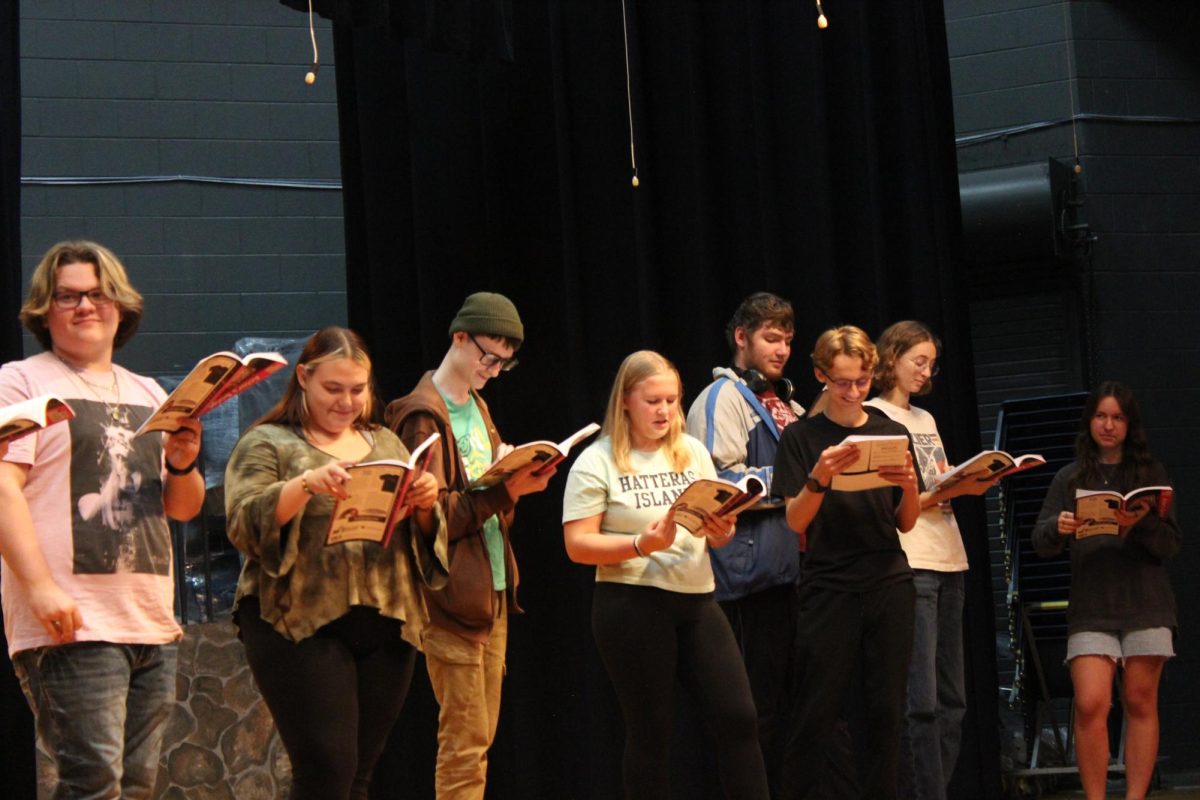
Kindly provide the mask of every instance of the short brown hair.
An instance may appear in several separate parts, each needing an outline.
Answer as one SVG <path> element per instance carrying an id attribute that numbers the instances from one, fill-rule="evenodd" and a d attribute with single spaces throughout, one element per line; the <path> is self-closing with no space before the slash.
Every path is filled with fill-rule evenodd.
<path id="1" fill-rule="evenodd" d="M 883 331 L 876 343 L 879 361 L 875 369 L 875 384 L 878 391 L 882 394 L 891 390 L 895 385 L 895 366 L 899 357 L 916 345 L 926 342 L 931 342 L 939 354 L 941 350 L 941 343 L 928 327 L 919 321 L 905 320 L 893 324 Z M 918 395 L 928 394 L 932 389 L 932 377 L 922 387 Z"/>
<path id="2" fill-rule="evenodd" d="M 19 313 L 20 320 L 46 350 L 52 350 L 53 342 L 45 320 L 51 306 L 57 284 L 58 268 L 73 264 L 89 264 L 94 267 L 102 292 L 116 303 L 120 319 L 113 343 L 114 349 L 118 349 L 130 340 L 138 329 L 143 312 L 143 298 L 131 284 L 120 260 L 107 248 L 92 241 L 60 241 L 47 251 L 31 276 L 29 294 Z"/>
<path id="3" fill-rule="evenodd" d="M 832 362 L 837 355 L 842 355 L 860 358 L 864 370 L 873 372 L 878 361 L 877 351 L 869 336 L 861 329 L 852 325 L 844 325 L 834 328 L 828 329 L 819 336 L 811 354 L 812 361 L 815 367 L 826 373 L 832 368 Z"/>
<path id="4" fill-rule="evenodd" d="M 771 324 L 789 333 L 794 330 L 794 311 L 789 301 L 769 292 L 757 292 L 745 298 L 735 311 L 725 330 L 726 338 L 732 354 L 737 352 L 735 333 L 740 326 L 750 335 L 764 325 Z"/>

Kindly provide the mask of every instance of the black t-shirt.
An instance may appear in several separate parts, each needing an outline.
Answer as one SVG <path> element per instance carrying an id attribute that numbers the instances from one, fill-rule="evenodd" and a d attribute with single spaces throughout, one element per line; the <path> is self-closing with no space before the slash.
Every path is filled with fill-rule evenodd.
<path id="1" fill-rule="evenodd" d="M 898 538 L 896 511 L 903 494 L 899 486 L 854 492 L 828 491 L 807 532 L 807 553 L 802 566 L 801 581 L 810 585 L 843 591 L 865 591 L 890 583 L 911 579 L 912 574 Z M 777 452 L 772 491 L 786 497 L 798 496 L 822 450 L 838 444 L 849 435 L 908 435 L 906 427 L 879 414 L 869 413 L 867 423 L 857 428 L 844 427 L 821 415 L 799 421 L 784 430 Z"/>

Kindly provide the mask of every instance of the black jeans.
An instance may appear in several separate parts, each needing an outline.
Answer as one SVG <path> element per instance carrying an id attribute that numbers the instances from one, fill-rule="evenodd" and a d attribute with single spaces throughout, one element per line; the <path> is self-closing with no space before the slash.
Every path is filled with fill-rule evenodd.
<path id="1" fill-rule="evenodd" d="M 912 645 L 914 618 L 914 587 L 910 579 L 861 592 L 844 592 L 809 586 L 801 586 L 797 642 L 799 686 L 796 721 L 788 741 L 782 772 L 780 797 L 790 800 L 817 798 L 826 784 L 829 765 L 824 747 L 816 746 L 831 739 L 857 664 L 860 668 L 863 682 L 862 705 L 866 722 L 863 733 L 866 768 L 861 780 L 863 799 L 892 800 L 896 797 L 901 735 L 905 721 L 907 675 Z"/>
<path id="2" fill-rule="evenodd" d="M 297 800 L 340 800 L 344 798 L 367 798 L 372 772 L 404 703 L 413 672 L 416 650 L 400 637 L 402 622 L 379 615 L 376 609 L 356 605 L 342 617 L 320 628 L 313 636 L 296 643 L 279 634 L 261 618 L 258 598 L 246 597 L 240 603 L 236 617 L 252 673 L 271 712 L 292 765 L 293 782 L 290 797 Z"/>
<path id="3" fill-rule="evenodd" d="M 765 771 L 757 737 L 755 707 L 738 649 L 727 621 L 710 594 L 687 594 L 646 587 L 604 582 L 596 583 L 591 622 L 596 643 L 621 705 L 626 728 L 623 765 L 626 800 L 662 800 L 670 796 L 669 744 L 672 737 L 673 691 L 677 678 L 699 706 L 700 713 L 721 742 L 716 751 L 718 774 L 726 797 L 766 800 L 768 793 Z"/>
<path id="4" fill-rule="evenodd" d="M 795 638 L 798 632 L 799 589 L 792 583 L 769 588 L 738 599 L 719 603 L 727 617 L 741 652 L 758 715 L 758 732 L 772 797 L 781 797 L 780 778 L 786 743 L 795 720 L 797 695 L 801 688 L 797 683 Z M 847 724 L 839 718 L 833 737 L 826 743 L 827 761 L 823 791 L 817 796 L 822 800 L 857 800 L 859 792 L 851 738 Z"/>

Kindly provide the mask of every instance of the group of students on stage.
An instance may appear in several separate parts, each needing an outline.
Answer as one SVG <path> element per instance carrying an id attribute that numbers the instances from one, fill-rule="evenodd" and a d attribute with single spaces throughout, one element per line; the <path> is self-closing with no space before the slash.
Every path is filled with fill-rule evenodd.
<path id="1" fill-rule="evenodd" d="M 795 324 L 789 302 L 758 292 L 739 304 L 726 330 L 732 357 L 684 413 L 681 377 L 667 357 L 648 350 L 629 354 L 616 373 L 599 438 L 577 455 L 566 481 L 562 517 L 565 548 L 572 561 L 596 566 L 591 628 L 625 718 L 624 789 L 629 799 L 670 797 L 673 691 L 677 681 L 690 694 L 718 740 L 713 753 L 724 795 L 731 798 L 944 797 L 957 757 L 965 700 L 962 627 L 966 554 L 947 495 L 934 496 L 929 484 L 950 462 L 932 416 L 911 403 L 938 375 L 939 340 L 922 324 L 906 320 L 887 328 L 875 343 L 854 325 L 826 330 L 812 350 L 813 375 L 824 389 L 807 415 L 785 375 Z M 502 294 L 472 293 L 450 323 L 447 353 L 408 395 L 376 409 L 370 357 L 362 340 L 347 328 L 325 327 L 307 340 L 278 403 L 241 435 L 224 475 L 229 538 L 244 556 L 233 615 L 253 674 L 292 762 L 292 798 L 365 798 L 376 762 L 401 709 L 420 649 L 439 707 L 436 796 L 482 800 L 499 712 L 509 615 L 519 613 L 517 565 L 510 536 L 516 502 L 544 490 L 555 471 L 534 464 L 482 491 L 470 483 L 508 451 L 479 391 L 516 364 L 525 329 L 515 306 Z M 14 666 L 34 714 L 40 746 L 57 762 L 59 796 L 151 797 L 175 684 L 175 644 L 182 635 L 173 613 L 168 517 L 185 520 L 198 513 L 205 489 L 196 466 L 203 427 L 194 420 L 170 435 L 133 437 L 132 432 L 164 399 L 158 384 L 115 365 L 112 353 L 136 333 L 143 303 L 114 254 L 94 242 L 62 242 L 36 267 L 21 318 L 46 352 L 0 367 L 0 406 L 48 392 L 69 400 L 76 418 L 14 441 L 0 456 L 0 541 L 4 620 Z M 1069 656 L 1077 697 L 1077 750 L 1088 798 L 1102 798 L 1108 760 L 1106 715 L 1114 670 L 1125 666 L 1127 797 L 1143 796 L 1157 751 L 1157 684 L 1172 647 L 1176 608 L 1162 561 L 1179 549 L 1179 527 L 1151 510 L 1116 537 L 1091 537 L 1073 544 Z M 1165 484 L 1167 474 L 1149 455 L 1137 405 L 1127 387 L 1106 382 L 1094 392 L 1082 421 L 1077 460 L 1055 478 L 1033 538 L 1040 552 L 1057 552 L 1072 538 L 1074 489 Z M 361 540 L 326 546 L 330 516 L 357 462 L 406 456 L 435 432 L 429 468 L 408 489 L 408 513 L 387 546 Z M 708 516 L 695 535 L 675 523 L 671 493 L 700 478 L 740 479 L 749 473 L 768 487 L 763 499 L 738 517 Z M 858 458 L 851 434 L 909 436 L 905 462 L 878 470 L 888 486 L 849 493 L 830 486 Z M 842 706 L 858 673 L 865 726 L 849 731 Z M 955 492 L 983 494 L 993 482 L 969 481 Z"/>

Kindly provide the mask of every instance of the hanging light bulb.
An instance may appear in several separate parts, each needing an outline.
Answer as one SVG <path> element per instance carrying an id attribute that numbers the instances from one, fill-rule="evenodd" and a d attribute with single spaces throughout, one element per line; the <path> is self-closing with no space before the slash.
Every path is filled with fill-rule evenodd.
<path id="1" fill-rule="evenodd" d="M 313 61 L 311 69 L 305 74 L 305 83 L 309 85 L 314 85 L 319 67 L 319 57 L 317 43 L 315 35 L 314 16 L 312 0 L 308 0 L 308 17 L 310 37 L 313 53 Z"/>
<path id="2" fill-rule="evenodd" d="M 815 0 L 816 8 L 818 12 L 817 25 L 819 29 L 826 29 L 829 23 L 823 11 L 821 0 Z"/>

